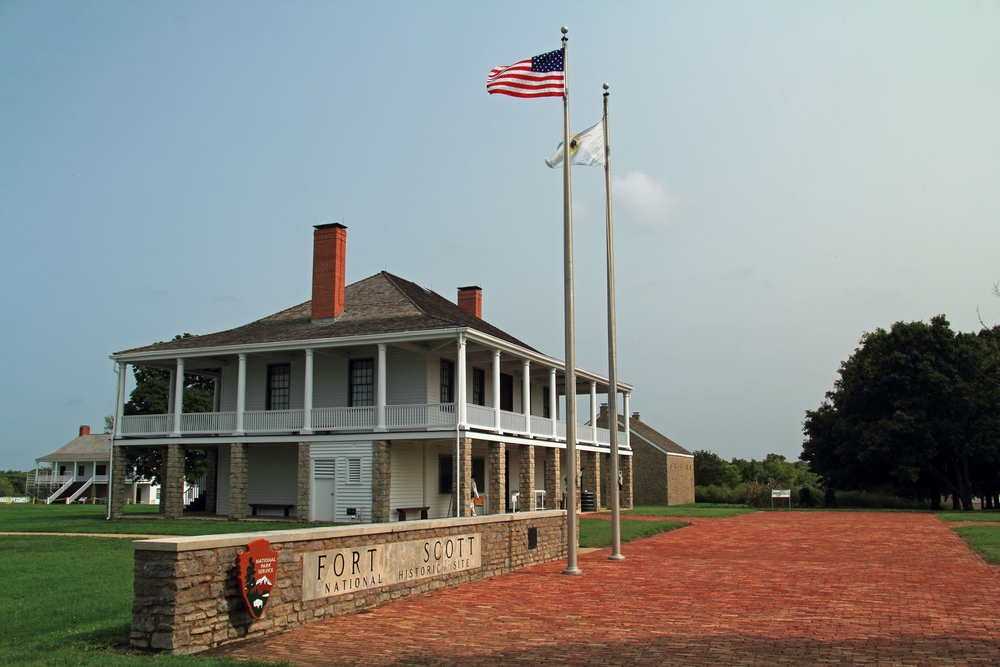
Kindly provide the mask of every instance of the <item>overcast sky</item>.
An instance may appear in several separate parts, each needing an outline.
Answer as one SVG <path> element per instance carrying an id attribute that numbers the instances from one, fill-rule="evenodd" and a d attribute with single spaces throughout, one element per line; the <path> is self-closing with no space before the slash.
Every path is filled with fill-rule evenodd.
<path id="1" fill-rule="evenodd" d="M 385 269 L 454 299 L 459 284 L 484 287 L 484 318 L 548 354 L 562 358 L 562 173 L 544 166 L 562 135 L 559 99 L 522 100 L 485 93 L 488 70 L 558 48 L 560 26 L 569 25 L 572 126 L 579 131 L 600 119 L 602 82 L 610 82 L 621 378 L 635 386 L 632 404 L 646 422 L 687 448 L 749 458 L 776 452 L 797 459 L 805 410 L 817 408 L 864 331 L 944 313 L 958 330 L 978 329 L 977 306 L 988 324 L 1000 324 L 1000 301 L 989 292 L 1000 276 L 1000 2 L 683 2 L 631 3 L 61 2 L 0 2 L 0 340 L 8 376 L 0 385 L 0 468 L 26 469 L 113 410 L 115 382 L 110 353 L 187 333 L 204 334 L 237 326 L 310 299 L 312 225 L 342 220 L 348 227 L 348 283 Z M 579 364 L 606 373 L 603 171 L 579 166 L 574 172 Z"/>

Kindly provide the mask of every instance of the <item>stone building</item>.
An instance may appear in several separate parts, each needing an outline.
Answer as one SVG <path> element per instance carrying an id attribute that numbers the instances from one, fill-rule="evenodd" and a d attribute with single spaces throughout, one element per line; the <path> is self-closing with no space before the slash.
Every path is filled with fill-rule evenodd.
<path id="1" fill-rule="evenodd" d="M 184 448 L 205 450 L 209 468 L 203 492 L 204 512 L 234 519 L 269 515 L 327 522 L 381 522 L 469 515 L 474 509 L 470 496 L 473 480 L 482 497 L 476 511 L 490 513 L 559 508 L 565 474 L 565 422 L 559 419 L 560 397 L 565 395 L 564 362 L 542 353 L 482 319 L 482 289 L 474 286 L 458 288 L 457 303 L 386 271 L 345 286 L 347 227 L 334 223 L 315 227 L 311 300 L 235 329 L 140 347 L 112 354 L 118 365 L 118 400 L 115 424 L 111 516 L 120 515 L 125 496 L 120 473 L 129 447 L 158 447 L 164 450 L 161 497 L 167 517 L 182 516 Z M 168 414 L 122 415 L 129 364 L 169 370 L 171 390 Z M 185 372 L 216 378 L 213 412 L 182 413 Z M 577 426 L 579 461 L 608 459 L 609 432 L 583 423 Z M 590 397 L 590 423 L 595 422 L 598 396 L 615 395 L 604 376 L 577 368 L 577 393 Z M 632 457 L 626 441 L 621 448 L 621 467 L 629 474 Z M 621 382 L 616 390 L 628 396 L 633 387 Z"/>
<path id="2" fill-rule="evenodd" d="M 633 460 L 633 485 L 634 503 L 638 505 L 675 505 L 695 503 L 694 464 L 693 454 L 643 422 L 638 412 L 633 412 L 628 419 L 623 415 L 618 415 L 619 423 L 623 429 L 627 425 Z M 598 427 L 606 427 L 608 422 L 607 405 L 602 405 L 597 423 Z"/>

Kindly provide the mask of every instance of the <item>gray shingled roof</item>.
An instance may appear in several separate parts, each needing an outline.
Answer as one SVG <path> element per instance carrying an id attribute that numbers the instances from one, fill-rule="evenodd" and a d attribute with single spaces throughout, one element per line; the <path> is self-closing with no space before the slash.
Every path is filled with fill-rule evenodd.
<path id="1" fill-rule="evenodd" d="M 637 419 L 633 418 L 629 420 L 629 427 L 632 432 L 651 442 L 655 445 L 669 453 L 691 455 L 692 453 L 644 423 Z M 624 415 L 619 415 L 620 424 L 624 425 Z"/>
<path id="2" fill-rule="evenodd" d="M 36 460 L 48 462 L 80 460 L 109 460 L 111 451 L 110 434 L 93 434 L 80 436 L 72 440 L 61 448 L 51 454 L 39 458 Z"/>
<path id="3" fill-rule="evenodd" d="M 197 336 L 126 350 L 115 354 L 193 349 L 275 342 L 323 339 L 467 327 L 531 350 L 526 344 L 464 310 L 451 301 L 413 283 L 385 271 L 345 287 L 345 311 L 334 321 L 312 323 L 311 318 L 311 300 L 243 326 L 221 332 Z"/>

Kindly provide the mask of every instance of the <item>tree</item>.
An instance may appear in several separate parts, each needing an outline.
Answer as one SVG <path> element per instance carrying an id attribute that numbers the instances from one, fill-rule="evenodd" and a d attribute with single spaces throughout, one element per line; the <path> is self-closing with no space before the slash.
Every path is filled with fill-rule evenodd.
<path id="1" fill-rule="evenodd" d="M 882 329 L 864 335 L 853 355 L 841 364 L 838 381 L 817 410 L 807 411 L 803 429 L 805 436 L 801 458 L 823 477 L 828 488 L 889 491 L 905 497 L 934 498 L 943 493 L 953 494 L 969 510 L 975 487 L 987 482 L 978 478 L 983 470 L 988 478 L 998 462 L 998 387 L 986 381 L 985 369 L 996 368 L 1000 355 L 997 330 L 956 335 L 943 315 L 926 322 L 895 323 L 888 332 Z"/>
<path id="2" fill-rule="evenodd" d="M 695 482 L 696 486 L 706 486 L 713 485 L 734 488 L 741 482 L 739 470 L 734 466 L 712 452 L 704 450 L 694 451 L 694 462 Z"/>
<path id="3" fill-rule="evenodd" d="M 170 374 L 168 370 L 135 365 L 132 370 L 137 384 L 124 408 L 124 415 L 169 414 Z M 212 412 L 214 405 L 215 377 L 185 372 L 183 398 L 183 413 Z M 127 449 L 128 474 L 132 477 L 147 479 L 156 484 L 162 483 L 161 474 L 163 463 L 160 448 L 131 447 Z M 207 455 L 203 450 L 185 449 L 185 479 L 193 483 L 207 471 Z M 104 419 L 106 432 L 113 426 L 113 417 L 109 416 Z M 189 333 L 175 336 L 173 341 L 191 337 Z"/>

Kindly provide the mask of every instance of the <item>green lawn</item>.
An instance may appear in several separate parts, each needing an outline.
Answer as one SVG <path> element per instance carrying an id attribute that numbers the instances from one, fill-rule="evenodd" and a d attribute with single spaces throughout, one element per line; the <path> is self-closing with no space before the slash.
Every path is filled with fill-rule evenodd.
<path id="1" fill-rule="evenodd" d="M 665 520 L 661 521 L 633 520 L 623 518 L 620 523 L 621 531 L 621 541 L 625 542 L 648 537 L 664 532 L 690 525 L 681 521 L 673 521 Z M 579 544 L 580 548 L 601 548 L 610 546 L 612 540 L 611 521 L 605 519 L 591 518 L 580 518 Z"/>
<path id="2" fill-rule="evenodd" d="M 167 667 L 203 667 L 247 665 L 236 661 L 182 656 L 154 656 L 132 652 L 128 647 L 131 618 L 133 557 L 129 540 L 49 536 L 0 536 L 0 580 L 4 585 L 4 620 L 0 640 L 0 664 L 15 666 L 55 666 L 116 667 L 152 665 Z"/>
<path id="3" fill-rule="evenodd" d="M 960 511 L 954 511 L 943 512 L 937 515 L 941 520 L 948 521 L 964 521 L 987 522 L 1000 522 L 1000 511 L 994 510 L 989 510 L 985 511 L 970 511 L 966 512 Z"/>
<path id="4" fill-rule="evenodd" d="M 622 513 L 626 516 L 630 514 L 640 516 L 668 516 L 691 517 L 724 518 L 759 511 L 742 506 L 721 505 L 706 503 L 697 503 L 688 505 L 666 506 L 637 506 Z"/>
<path id="5" fill-rule="evenodd" d="M 1000 565 L 1000 526 L 970 526 L 968 527 L 959 527 L 954 529 L 969 545 L 973 549 L 989 563 L 995 565 Z"/>
<path id="6" fill-rule="evenodd" d="M 196 519 L 168 520 L 160 518 L 157 506 L 141 505 L 126 505 L 126 519 L 111 521 L 106 520 L 107 507 L 103 505 L 27 504 L 1 504 L 0 509 L 0 532 L 41 532 L 174 535 L 190 535 L 312 528 L 322 525 L 279 521 L 256 521 L 232 522 L 224 519 Z"/>

